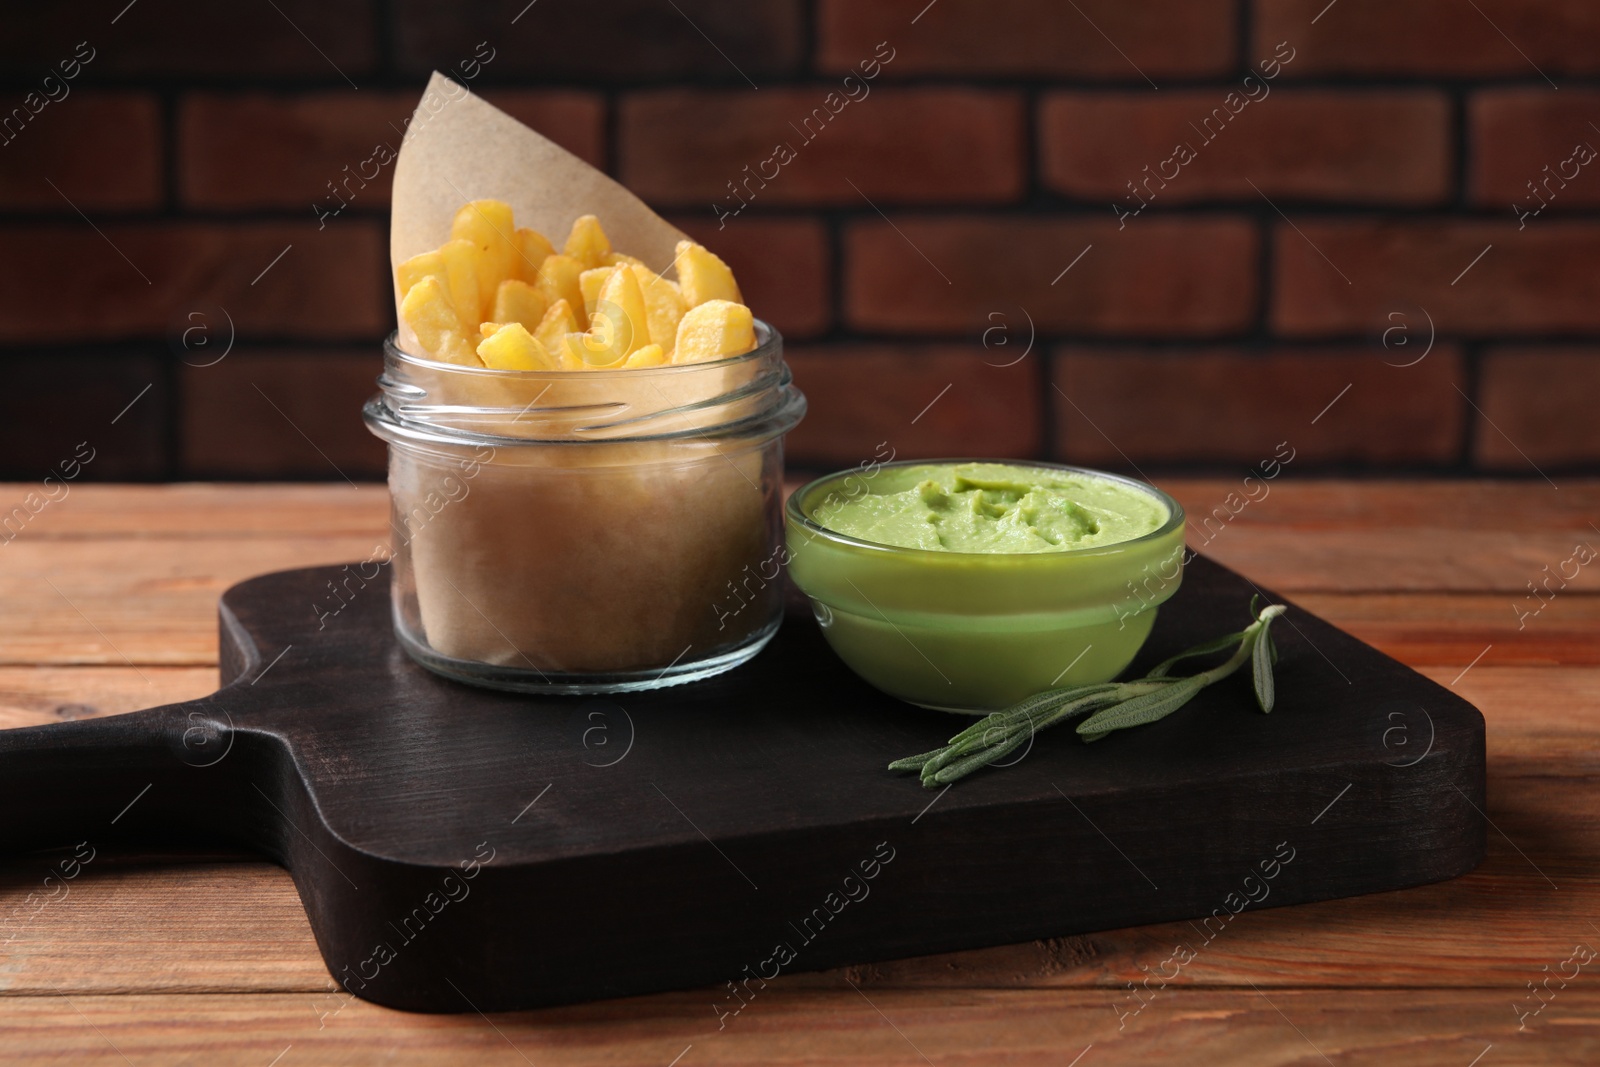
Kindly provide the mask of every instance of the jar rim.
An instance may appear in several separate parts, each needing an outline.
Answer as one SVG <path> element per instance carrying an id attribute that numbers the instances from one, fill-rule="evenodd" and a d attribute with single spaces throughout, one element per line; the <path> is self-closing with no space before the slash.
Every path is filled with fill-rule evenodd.
<path id="1" fill-rule="evenodd" d="M 792 385 L 792 374 L 782 358 L 782 334 L 765 322 L 755 320 L 758 344 L 748 352 L 718 360 L 644 368 L 583 370 L 515 371 L 457 365 L 419 357 L 400 349 L 394 332 L 384 341 L 385 369 L 378 381 L 381 390 L 364 404 L 363 417 L 372 433 L 391 443 L 404 442 L 413 445 L 572 446 L 621 445 L 696 439 L 704 441 L 777 437 L 792 428 L 806 412 L 805 397 Z M 720 386 L 724 377 L 733 378 L 732 387 L 720 392 L 681 395 L 676 406 L 664 391 L 660 393 L 665 406 L 643 409 L 618 420 L 573 426 L 560 436 L 505 434 L 478 426 L 460 426 L 459 416 L 481 415 L 486 423 L 512 416 L 513 423 L 532 413 L 559 413 L 569 418 L 590 413 L 599 421 L 609 412 L 627 413 L 630 405 L 600 393 L 608 382 L 679 384 L 692 381 L 695 374 L 703 375 L 712 389 Z M 598 387 L 590 402 L 561 404 L 547 409 L 440 404 L 431 410 L 442 418 L 418 417 L 407 413 L 406 397 L 421 400 L 429 395 L 426 387 L 404 377 L 410 369 L 434 382 L 459 382 L 468 393 L 482 382 L 514 382 L 531 391 L 543 383 L 546 391 L 557 383 Z M 684 426 L 651 433 L 615 433 L 631 424 L 659 423 L 680 416 Z M 716 422 L 718 406 L 738 410 L 738 416 Z M 737 372 L 748 365 L 747 376 Z"/>

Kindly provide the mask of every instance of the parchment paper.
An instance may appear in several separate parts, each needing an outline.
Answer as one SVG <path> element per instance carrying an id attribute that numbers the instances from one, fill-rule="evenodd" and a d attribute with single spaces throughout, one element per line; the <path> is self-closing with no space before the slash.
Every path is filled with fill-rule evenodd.
<path id="1" fill-rule="evenodd" d="M 434 72 L 408 128 L 395 164 L 391 212 L 391 270 L 408 258 L 435 249 L 449 240 L 451 220 L 470 199 L 498 199 L 511 205 L 517 226 L 536 229 L 560 249 L 574 220 L 582 214 L 598 215 L 615 249 L 641 259 L 657 273 L 667 273 L 673 265 L 676 242 L 687 237 L 660 217 L 622 185 L 444 75 Z M 396 283 L 394 297 L 402 349 L 418 350 L 398 313 L 402 295 Z"/>

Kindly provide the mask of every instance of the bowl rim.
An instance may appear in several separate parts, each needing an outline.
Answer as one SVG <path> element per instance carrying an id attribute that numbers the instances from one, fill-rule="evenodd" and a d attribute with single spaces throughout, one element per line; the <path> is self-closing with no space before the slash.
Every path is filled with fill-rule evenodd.
<path id="1" fill-rule="evenodd" d="M 1080 559 L 1091 556 L 1123 553 L 1136 546 L 1160 540 L 1186 525 L 1186 514 L 1181 504 L 1169 494 L 1148 481 L 1097 469 L 1046 461 L 999 459 L 987 457 L 935 458 L 894 460 L 874 465 L 877 469 L 945 465 L 988 464 L 1021 469 L 1064 471 L 1118 483 L 1153 497 L 1168 509 L 1168 518 L 1156 530 L 1122 541 L 1076 549 L 1042 552 L 960 552 L 893 545 L 862 539 L 830 529 L 810 517 L 803 509 L 803 501 L 826 484 L 863 473 L 867 467 L 843 469 L 812 479 L 794 490 L 785 503 L 785 516 L 810 534 L 813 541 L 819 536 L 834 542 L 862 549 L 907 557 L 944 560 L 985 561 L 993 565 L 1016 565 L 1015 561 Z"/>

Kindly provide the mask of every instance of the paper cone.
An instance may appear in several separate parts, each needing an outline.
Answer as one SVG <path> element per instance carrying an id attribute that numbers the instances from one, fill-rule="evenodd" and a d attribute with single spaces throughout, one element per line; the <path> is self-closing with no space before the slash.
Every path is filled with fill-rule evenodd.
<path id="1" fill-rule="evenodd" d="M 511 205 L 518 226 L 538 230 L 560 248 L 574 220 L 585 213 L 599 216 L 615 248 L 641 259 L 659 274 L 671 270 L 677 241 L 687 238 L 619 183 L 442 74 L 434 72 L 407 129 L 395 164 L 391 212 L 391 280 L 396 266 L 413 256 L 436 249 L 450 239 L 451 222 L 458 210 L 472 199 L 498 199 Z M 396 283 L 394 296 L 402 350 L 419 351 L 398 313 L 402 295 Z"/>

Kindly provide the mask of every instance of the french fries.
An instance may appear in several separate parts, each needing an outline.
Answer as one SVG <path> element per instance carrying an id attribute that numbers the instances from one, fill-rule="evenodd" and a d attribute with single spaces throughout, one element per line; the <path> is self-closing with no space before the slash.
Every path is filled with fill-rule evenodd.
<path id="1" fill-rule="evenodd" d="M 435 358 L 444 362 L 472 365 L 479 364 L 454 305 L 439 278 L 430 274 L 414 284 L 406 294 L 401 307 L 401 313 L 423 347 Z"/>
<path id="2" fill-rule="evenodd" d="M 570 305 L 566 300 L 560 299 L 550 305 L 534 332 L 534 336 L 549 350 L 553 352 L 559 350 L 566 334 L 578 332 L 578 324 Z"/>
<path id="3" fill-rule="evenodd" d="M 513 322 L 498 326 L 495 331 L 478 344 L 476 352 L 483 365 L 491 369 L 508 370 L 552 370 L 560 368 L 557 361 L 528 331 L 521 323 Z"/>
<path id="4" fill-rule="evenodd" d="M 678 325 L 673 362 L 678 363 L 692 363 L 719 359 L 749 351 L 755 344 L 752 314 L 746 306 L 725 300 L 711 300 L 690 309 Z"/>
<path id="5" fill-rule="evenodd" d="M 721 300 L 737 303 L 743 302 L 732 273 L 723 261 L 703 247 L 687 240 L 677 243 L 675 264 L 681 292 L 689 309 L 711 300 Z"/>
<path id="6" fill-rule="evenodd" d="M 507 278 L 501 282 L 495 295 L 491 317 L 495 323 L 518 322 L 530 331 L 536 329 L 546 312 L 548 304 L 544 296 L 536 288 L 521 280 L 514 278 Z"/>
<path id="7" fill-rule="evenodd" d="M 449 241 L 396 266 L 401 317 L 428 356 L 444 362 L 509 371 L 532 371 L 645 368 L 729 358 L 755 348 L 753 319 L 728 265 L 704 247 L 686 240 L 677 244 L 673 280 L 658 274 L 637 258 L 615 251 L 596 216 L 579 216 L 560 249 L 538 231 L 515 227 L 511 206 L 496 200 L 475 200 L 462 207 L 453 219 Z"/>

